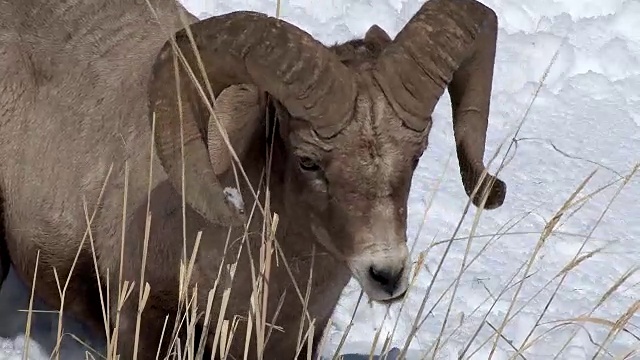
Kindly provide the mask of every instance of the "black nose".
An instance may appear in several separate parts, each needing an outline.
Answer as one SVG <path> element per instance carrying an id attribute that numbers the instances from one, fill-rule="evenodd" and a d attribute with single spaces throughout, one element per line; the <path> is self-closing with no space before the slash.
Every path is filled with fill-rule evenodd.
<path id="1" fill-rule="evenodd" d="M 397 290 L 404 268 L 397 269 L 385 268 L 378 268 L 372 265 L 369 269 L 369 277 L 376 282 L 381 285 L 382 289 L 390 295 L 393 295 L 396 290 Z"/>

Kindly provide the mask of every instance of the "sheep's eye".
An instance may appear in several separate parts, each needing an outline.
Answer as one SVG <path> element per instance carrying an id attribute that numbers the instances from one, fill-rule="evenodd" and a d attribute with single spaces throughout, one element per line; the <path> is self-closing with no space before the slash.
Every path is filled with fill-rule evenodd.
<path id="1" fill-rule="evenodd" d="M 320 166 L 315 162 L 311 159 L 307 157 L 301 157 L 299 160 L 299 165 L 302 170 L 312 172 L 318 171 L 320 170 Z"/>

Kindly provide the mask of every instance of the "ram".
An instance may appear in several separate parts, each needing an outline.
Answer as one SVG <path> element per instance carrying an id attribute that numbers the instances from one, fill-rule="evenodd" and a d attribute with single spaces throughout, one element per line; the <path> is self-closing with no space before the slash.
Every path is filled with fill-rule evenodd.
<path id="1" fill-rule="evenodd" d="M 124 0 L 70 1 L 0 0 L 0 194 L 8 259 L 0 259 L 3 267 L 9 260 L 23 280 L 30 284 L 39 255 L 36 293 L 54 308 L 61 306 L 55 272 L 63 281 L 72 272 L 65 298 L 65 313 L 74 315 L 103 335 L 105 330 L 99 291 L 110 285 L 108 304 L 115 310 L 121 265 L 122 279 L 139 283 L 148 222 L 148 251 L 144 273 L 150 289 L 141 321 L 138 359 L 153 359 L 159 346 L 167 349 L 167 335 L 160 345 L 165 317 L 178 310 L 180 264 L 195 246 L 199 230 L 202 234 L 190 281 L 198 304 L 205 304 L 220 270 L 234 261 L 243 243 L 225 316 L 228 320 L 249 315 L 253 278 L 251 260 L 257 268 L 266 211 L 279 214 L 275 239 L 289 266 L 273 262 L 268 287 L 267 320 L 279 311 L 275 324 L 285 330 L 272 332 L 265 349 L 264 358 L 294 358 L 303 305 L 292 284 L 295 279 L 303 292 L 312 272 L 311 294 L 305 309 L 317 326 L 312 348 L 301 351 L 317 354 L 317 343 L 347 282 L 354 276 L 372 301 L 395 302 L 407 291 L 410 262 L 406 241 L 407 201 L 413 173 L 428 141 L 432 111 L 446 88 L 451 96 L 455 140 L 463 187 L 475 205 L 493 209 L 504 203 L 506 183 L 486 173 L 483 160 L 496 46 L 497 19 L 493 11 L 475 0 L 432 0 L 425 3 L 393 40 L 374 24 L 363 38 L 327 47 L 304 31 L 284 21 L 255 12 L 234 12 L 199 21 L 174 0 L 153 0 L 154 12 L 145 1 Z M 114 327 L 117 318 L 121 358 L 132 360 L 138 307 L 135 292 L 119 312 L 111 311 L 107 323 Z M 243 200 L 260 200 L 258 208 L 237 208 L 226 189 L 238 186 Z M 242 324 L 229 351 L 233 357 L 244 357 Z M 215 322 L 228 278 L 216 287 L 212 317 Z"/>

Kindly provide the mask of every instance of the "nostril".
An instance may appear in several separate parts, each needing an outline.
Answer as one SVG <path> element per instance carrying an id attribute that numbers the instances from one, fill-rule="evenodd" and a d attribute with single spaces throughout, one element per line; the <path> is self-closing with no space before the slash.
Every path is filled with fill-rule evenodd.
<path id="1" fill-rule="evenodd" d="M 386 292 L 391 295 L 395 292 L 398 287 L 404 268 L 397 270 L 386 268 L 378 268 L 372 265 L 369 269 L 369 275 L 371 279 L 381 285 L 382 289 Z"/>

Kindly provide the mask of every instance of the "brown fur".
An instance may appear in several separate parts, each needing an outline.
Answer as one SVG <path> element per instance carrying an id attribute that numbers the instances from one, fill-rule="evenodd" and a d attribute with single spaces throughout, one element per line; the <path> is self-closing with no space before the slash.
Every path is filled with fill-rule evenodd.
<path id="1" fill-rule="evenodd" d="M 183 253 L 181 196 L 174 179 L 179 163 L 171 159 L 172 139 L 156 137 L 157 153 L 150 154 L 152 137 L 147 99 L 158 114 L 157 133 L 167 134 L 174 130 L 175 84 L 166 33 L 160 30 L 145 2 L 110 0 L 72 4 L 26 0 L 0 0 L 0 73 L 5 74 L 0 80 L 0 184 L 7 249 L 19 276 L 30 285 L 37 251 L 41 251 L 36 293 L 53 307 L 61 306 L 53 269 L 65 280 L 85 233 L 88 218 L 95 212 L 90 230 L 99 266 L 95 272 L 89 236 L 83 244 L 65 300 L 65 311 L 85 321 L 97 332 L 104 331 L 95 277 L 110 283 L 110 306 L 116 305 L 125 174 L 128 169 L 124 280 L 139 282 L 147 203 L 147 188 L 151 186 L 151 228 L 145 279 L 152 287 L 143 318 L 139 359 L 154 358 L 165 315 L 173 314 L 177 300 L 179 262 Z M 277 237 L 299 287 L 304 292 L 313 261 L 313 279 L 308 310 L 316 322 L 315 334 L 312 353 L 346 283 L 353 274 L 373 300 L 399 299 L 405 291 L 409 267 L 406 245 L 406 206 L 413 171 L 428 142 L 431 98 L 423 109 L 401 90 L 388 91 L 398 84 L 384 73 L 393 58 L 399 65 L 410 57 L 397 57 L 399 47 L 379 27 L 372 27 L 364 38 L 333 47 L 325 53 L 303 53 L 310 70 L 314 61 L 326 65 L 327 72 L 317 72 L 308 95 L 301 80 L 286 88 L 276 86 L 289 72 L 258 72 L 270 67 L 260 63 L 259 53 L 247 55 L 244 78 L 261 83 L 220 103 L 227 124 L 240 116 L 249 116 L 248 125 L 230 136 L 251 184 L 257 191 L 267 159 L 266 145 L 274 145 L 270 169 L 270 210 L 280 215 Z M 206 134 L 206 112 L 193 91 L 186 91 L 186 116 L 201 123 L 195 128 L 186 128 L 189 160 L 198 159 L 188 170 L 211 168 L 216 178 L 188 174 L 187 192 L 186 225 L 188 254 L 198 231 L 204 231 L 191 283 L 198 286 L 197 301 L 202 308 L 220 267 L 232 261 L 240 242 L 232 242 L 226 258 L 222 256 L 231 216 L 213 192 L 199 192 L 219 180 L 220 186 L 235 186 L 235 177 L 228 161 L 219 163 L 216 142 L 210 143 L 204 160 L 193 146 L 215 133 Z M 223 62 L 236 53 L 219 51 L 213 43 L 226 41 L 240 52 L 253 40 L 246 34 L 263 30 L 273 31 L 273 41 L 290 43 L 291 48 L 273 47 L 291 58 L 301 48 L 324 49 L 287 25 L 265 29 L 259 21 L 271 24 L 275 21 L 249 13 L 255 22 L 239 27 L 243 14 L 231 14 L 218 22 L 229 27 L 227 35 L 203 34 L 211 22 L 199 22 L 190 15 L 199 42 L 207 39 L 201 49 L 207 63 L 217 54 L 223 58 L 210 75 L 223 75 L 214 90 L 215 94 L 240 81 L 232 76 L 242 65 Z M 293 358 L 302 306 L 282 264 L 271 271 L 267 320 L 271 318 L 282 295 L 285 303 L 275 323 L 286 331 L 273 330 L 264 358 Z M 462 55 L 455 59 L 462 70 L 452 69 L 452 96 L 462 113 L 488 105 L 487 84 L 478 76 L 492 77 L 493 58 L 485 53 L 464 63 Z M 456 124 L 456 137 L 465 190 L 476 183 L 482 163 L 486 117 L 473 122 L 471 114 Z M 259 215 L 249 224 L 250 235 L 241 256 L 226 317 L 247 316 L 251 289 L 248 248 L 257 262 L 263 218 Z M 131 358 L 138 298 L 135 291 L 121 313 L 119 333 L 121 358 Z M 173 0 L 153 1 L 160 21 L 172 33 L 182 28 Z M 485 207 L 494 209 L 504 200 L 504 183 L 497 181 Z M 245 322 L 241 322 L 232 345 L 232 356 L 242 358 Z M 260 112 L 240 112 L 240 106 L 224 102 L 253 99 Z M 222 282 L 214 299 L 212 319 L 215 325 L 222 290 L 229 284 Z M 254 200 L 246 185 L 240 188 L 249 213 Z M 439 96 L 435 86 L 416 83 L 419 90 Z M 232 227 L 231 240 L 242 236 L 242 227 Z M 335 102 L 316 108 L 307 105 L 329 99 Z M 441 68 L 422 64 L 422 70 L 438 73 Z M 277 114 L 275 132 L 264 135 Z M 153 167 L 153 179 L 148 179 L 149 160 Z M 101 196 L 102 187 L 111 166 L 111 173 Z M 324 97 L 319 92 L 325 88 L 333 89 Z M 476 86 L 466 95 L 466 83 Z M 254 115 L 269 110 L 269 118 Z M 301 169 L 314 163 L 319 169 Z M 419 117 L 410 112 L 421 108 Z M 472 10 L 469 16 L 483 17 Z M 108 320 L 113 326 L 116 313 Z"/>

